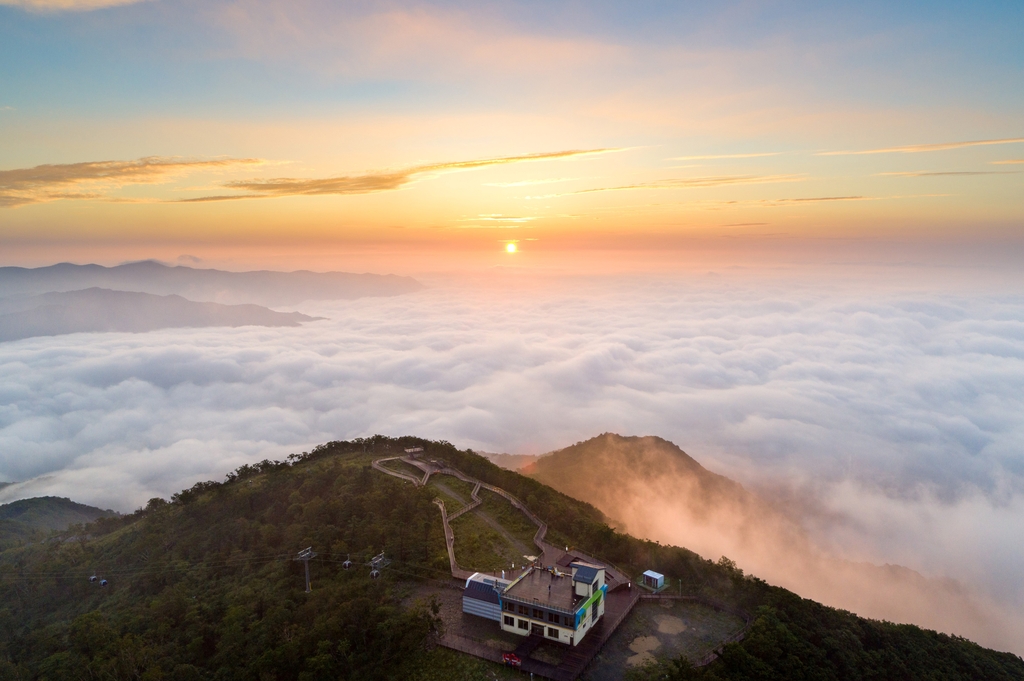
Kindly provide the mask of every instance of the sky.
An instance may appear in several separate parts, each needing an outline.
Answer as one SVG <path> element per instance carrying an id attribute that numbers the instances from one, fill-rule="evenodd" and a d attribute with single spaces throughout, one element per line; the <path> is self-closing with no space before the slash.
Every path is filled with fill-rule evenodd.
<path id="1" fill-rule="evenodd" d="M 0 344 L 0 480 L 20 482 L 0 491 L 0 502 L 47 493 L 125 511 L 264 457 L 279 458 L 334 438 L 411 434 L 494 452 L 537 455 L 607 431 L 669 438 L 705 465 L 754 489 L 782 490 L 808 512 L 799 519 L 818 545 L 846 560 L 905 565 L 929 577 L 950 578 L 1011 614 L 1024 611 L 1024 404 L 1024 5 L 1018 2 L 960 3 L 682 2 L 332 2 L 325 0 L 0 0 L 0 266 L 42 266 L 64 261 L 110 265 L 149 258 L 197 267 L 335 270 L 415 275 L 426 287 L 396 298 L 302 303 L 293 309 L 327 319 L 292 329 L 185 329 L 139 334 L 77 334 Z M 1024 652 L 1024 623 L 1015 629 L 989 644 Z"/>
<path id="2" fill-rule="evenodd" d="M 369 262 L 414 262 L 428 252 L 438 268 L 499 265 L 510 241 L 525 259 L 544 266 L 589 268 L 600 262 L 644 262 L 649 255 L 761 252 L 761 243 L 807 261 L 854 250 L 914 257 L 923 250 L 983 258 L 1019 252 L 1024 162 L 1024 49 L 1018 39 L 1024 13 L 1019 3 L 858 3 L 855 7 L 836 3 L 439 3 L 213 0 L 0 0 L 0 242 L 7 264 L 47 264 L 56 259 L 113 263 L 146 257 L 193 255 L 238 268 L 257 266 L 328 268 L 355 248 L 373 256 Z"/>

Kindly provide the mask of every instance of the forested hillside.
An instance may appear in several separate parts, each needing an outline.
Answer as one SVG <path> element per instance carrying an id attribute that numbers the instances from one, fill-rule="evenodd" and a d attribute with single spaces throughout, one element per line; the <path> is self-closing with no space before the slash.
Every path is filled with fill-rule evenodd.
<path id="1" fill-rule="evenodd" d="M 116 516 L 116 512 L 101 509 L 58 497 L 36 497 L 0 505 L 0 550 L 16 546 L 24 542 L 43 539 L 53 530 L 64 530 L 73 525 L 89 523 L 101 517 Z"/>
<path id="2" fill-rule="evenodd" d="M 517 495 L 550 524 L 549 540 L 575 545 L 633 573 L 653 567 L 669 576 L 675 589 L 728 602 L 756 617 L 747 639 L 726 648 L 723 659 L 695 673 L 684 665 L 636 671 L 637 676 L 726 679 L 782 678 L 793 679 L 1024 679 L 1024 661 L 1015 656 L 986 650 L 970 642 L 910 627 L 873 622 L 813 603 L 744 575 L 726 560 L 713 564 L 684 549 L 637 540 L 609 529 L 598 510 L 447 443 L 377 437 L 366 440 L 330 443 L 284 461 L 244 466 L 220 483 L 200 483 L 168 500 L 154 500 L 132 515 L 99 520 L 58 540 L 0 552 L 0 679 L 259 679 L 263 680 L 488 678 L 500 668 L 431 646 L 440 623 L 428 599 L 411 598 L 412 589 L 447 582 L 448 566 L 440 518 L 431 492 L 371 470 L 371 459 L 414 445 L 425 446 L 427 454 Z M 310 546 L 319 554 L 311 563 L 312 593 L 304 593 L 303 563 L 294 560 L 298 551 Z M 394 562 L 372 581 L 365 561 L 383 551 Z M 355 565 L 347 571 L 341 566 L 349 556 Z"/>

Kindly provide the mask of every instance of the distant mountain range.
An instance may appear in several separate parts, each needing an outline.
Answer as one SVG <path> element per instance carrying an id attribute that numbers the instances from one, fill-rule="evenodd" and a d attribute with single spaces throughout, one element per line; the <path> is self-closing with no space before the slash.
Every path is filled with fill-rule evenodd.
<path id="1" fill-rule="evenodd" d="M 263 326 L 294 326 L 319 319 L 295 312 L 278 312 L 253 304 L 231 305 L 206 302 L 194 302 L 177 295 L 159 295 L 94 288 L 77 291 L 48 293 L 15 300 L 0 300 L 0 342 L 39 336 L 59 335 L 80 332 L 143 332 L 167 328 L 224 326 L 233 327 L 254 325 Z"/>
<path id="2" fill-rule="evenodd" d="M 541 458 L 537 455 L 515 455 L 511 454 L 476 451 L 475 453 L 485 457 L 498 466 L 507 470 L 520 471 Z"/>
<path id="3" fill-rule="evenodd" d="M 0 267 L 0 297 L 24 297 L 50 292 L 65 292 L 97 287 L 102 288 L 165 295 L 176 294 L 194 301 L 205 301 L 233 304 L 249 303 L 270 306 L 292 305 L 308 300 L 350 299 L 371 296 L 393 296 L 420 290 L 423 285 L 407 276 L 301 271 L 286 272 L 266 271 L 231 272 L 213 269 L 199 269 L 182 266 L 168 266 L 155 261 L 144 261 L 111 267 L 65 263 L 39 268 Z"/>
<path id="4" fill-rule="evenodd" d="M 295 312 L 278 312 L 263 306 L 293 305 L 304 301 L 399 295 L 422 289 L 420 282 L 406 276 L 303 271 L 285 272 L 263 271 L 236 272 L 165 265 L 155 261 L 145 261 L 110 267 L 64 263 L 40 268 L 0 267 L 0 342 L 32 337 L 84 332 L 143 332 L 169 328 L 224 326 L 294 326 L 319 319 Z"/>

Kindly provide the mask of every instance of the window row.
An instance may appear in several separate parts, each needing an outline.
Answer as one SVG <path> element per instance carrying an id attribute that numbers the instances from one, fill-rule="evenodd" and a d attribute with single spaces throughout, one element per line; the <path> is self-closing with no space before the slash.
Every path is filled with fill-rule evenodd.
<path id="1" fill-rule="evenodd" d="M 531 608 L 525 605 L 515 603 L 508 601 L 503 601 L 503 610 L 525 616 L 563 626 L 573 627 L 575 621 L 573 617 L 568 615 L 561 615 L 557 613 L 542 610 L 538 608 Z"/>
<path id="2" fill-rule="evenodd" d="M 531 627 L 529 621 L 520 619 L 517 624 L 515 617 L 505 615 L 503 619 L 505 626 L 516 626 L 520 629 L 527 630 Z M 547 627 L 547 636 L 551 638 L 557 639 L 561 636 L 559 630 L 553 627 Z"/>

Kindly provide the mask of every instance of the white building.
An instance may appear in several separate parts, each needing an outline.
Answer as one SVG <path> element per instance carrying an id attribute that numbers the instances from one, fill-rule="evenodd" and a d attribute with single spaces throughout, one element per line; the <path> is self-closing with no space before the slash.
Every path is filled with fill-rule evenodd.
<path id="1" fill-rule="evenodd" d="M 556 568 L 541 568 L 531 567 L 501 590 L 499 594 L 500 621 L 502 630 L 526 636 L 533 634 L 569 645 L 577 645 L 604 613 L 606 588 L 604 567 L 579 561 L 570 564 L 571 573 L 562 572 Z"/>

